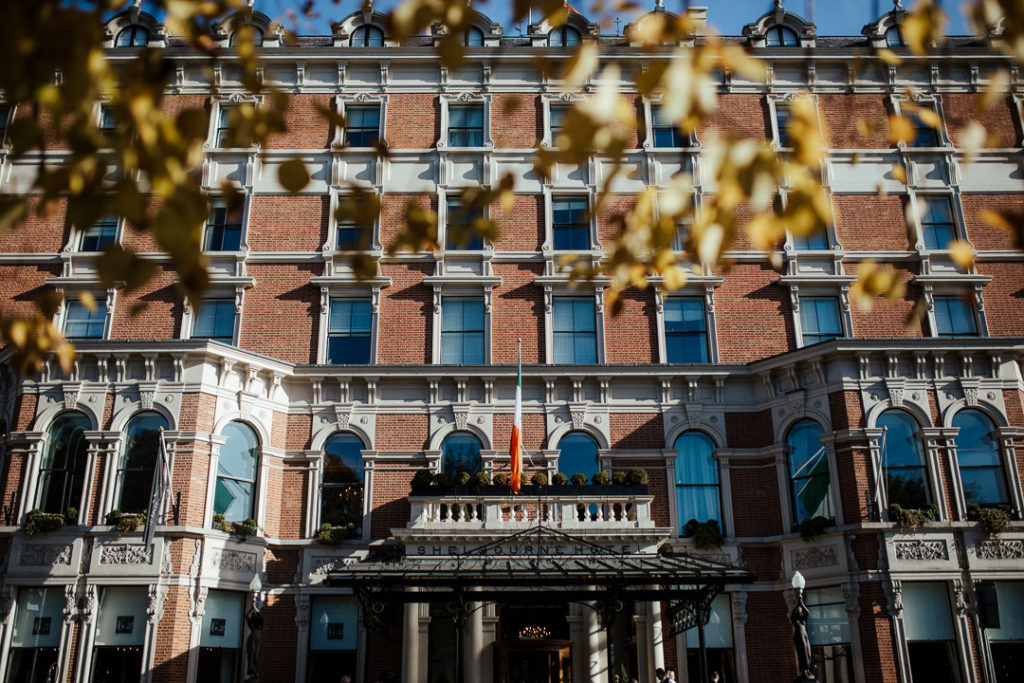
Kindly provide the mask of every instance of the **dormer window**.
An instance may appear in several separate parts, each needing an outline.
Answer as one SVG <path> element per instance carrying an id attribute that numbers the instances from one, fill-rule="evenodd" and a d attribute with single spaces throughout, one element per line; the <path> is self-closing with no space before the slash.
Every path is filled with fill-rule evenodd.
<path id="1" fill-rule="evenodd" d="M 562 26 L 552 30 L 549 34 L 549 45 L 552 47 L 569 47 L 578 46 L 580 42 L 580 33 L 574 28 L 567 26 Z"/>
<path id="2" fill-rule="evenodd" d="M 372 25 L 365 25 L 357 27 L 352 33 L 350 40 L 350 46 L 355 47 L 382 47 L 384 44 L 384 32 L 379 28 Z"/>
<path id="3" fill-rule="evenodd" d="M 147 45 L 149 37 L 149 31 L 144 27 L 135 23 L 123 29 L 116 37 L 114 46 L 118 48 L 129 48 L 144 47 Z"/>
<path id="4" fill-rule="evenodd" d="M 252 26 L 248 28 L 252 34 L 252 44 L 257 47 L 262 46 L 264 35 L 263 31 L 256 27 Z M 232 47 L 236 46 L 239 37 L 243 29 L 239 29 L 232 33 L 229 40 L 229 45 Z"/>
<path id="5" fill-rule="evenodd" d="M 904 43 L 901 32 L 898 25 L 894 25 L 885 32 L 885 42 L 887 47 L 903 47 Z"/>
<path id="6" fill-rule="evenodd" d="M 791 28 L 781 25 L 774 25 L 767 29 L 765 37 L 767 47 L 797 47 L 800 43 L 796 32 Z"/>
<path id="7" fill-rule="evenodd" d="M 463 44 L 468 47 L 479 47 L 484 45 L 484 34 L 479 28 L 473 27 L 469 27 L 463 35 Z"/>

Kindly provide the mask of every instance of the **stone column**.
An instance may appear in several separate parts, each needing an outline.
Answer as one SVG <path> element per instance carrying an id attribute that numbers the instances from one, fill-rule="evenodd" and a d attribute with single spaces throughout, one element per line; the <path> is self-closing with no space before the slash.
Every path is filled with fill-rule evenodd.
<path id="1" fill-rule="evenodd" d="M 583 629 L 586 639 L 587 660 L 585 676 L 590 677 L 583 679 L 594 683 L 611 683 L 608 671 L 607 644 L 606 632 L 600 622 L 597 612 L 590 608 L 584 608 L 583 613 Z"/>
<path id="2" fill-rule="evenodd" d="M 463 639 L 464 646 L 463 651 L 464 680 L 482 682 L 485 674 L 482 670 L 483 650 L 483 617 L 482 606 L 478 603 L 469 602 L 466 606 L 467 616 Z M 490 671 L 486 675 L 490 678 Z"/>
<path id="3" fill-rule="evenodd" d="M 406 603 L 403 607 L 403 644 L 402 681 L 406 683 L 419 683 L 421 670 L 419 652 L 420 627 L 419 622 L 419 605 L 415 603 Z"/>

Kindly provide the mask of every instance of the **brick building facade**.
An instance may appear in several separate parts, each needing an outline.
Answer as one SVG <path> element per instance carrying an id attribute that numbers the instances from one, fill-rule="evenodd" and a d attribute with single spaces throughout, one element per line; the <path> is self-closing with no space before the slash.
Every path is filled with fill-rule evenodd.
<path id="1" fill-rule="evenodd" d="M 853 37 L 817 37 L 813 25 L 781 8 L 755 20 L 740 38 L 769 68 L 767 85 L 720 74 L 720 108 L 692 140 L 658 121 L 658 101 L 633 100 L 646 131 L 629 151 L 612 212 L 589 216 L 608 164 L 599 157 L 543 180 L 531 170 L 534 144 L 550 145 L 565 107 L 590 91 L 570 92 L 536 68 L 536 55 L 565 58 L 564 47 L 591 36 L 627 70 L 659 57 L 572 14 L 563 29 L 539 24 L 515 38 L 479 14 L 461 70 L 439 68 L 430 35 L 394 43 L 378 13 L 354 14 L 335 25 L 333 34 L 284 45 L 261 14 L 239 15 L 217 29 L 225 47 L 241 21 L 262 32 L 265 83 L 292 92 L 286 131 L 262 149 L 222 149 L 218 125 L 231 106 L 246 99 L 230 58 L 208 63 L 135 9 L 108 24 L 110 59 L 130 61 L 140 45 L 166 46 L 177 75 L 165 107 L 207 106 L 211 133 L 202 179 L 213 195 L 228 180 L 246 196 L 240 219 L 215 205 L 204 238 L 213 280 L 201 310 L 181 300 L 172 266 L 146 235 L 116 221 L 78 230 L 57 210 L 0 237 L 0 285 L 6 314 L 28 313 L 38 292 L 56 287 L 67 299 L 56 319 L 77 342 L 78 358 L 70 378 L 49 365 L 38 378 L 3 377 L 0 677 L 7 681 L 241 681 L 251 667 L 254 603 L 263 619 L 256 666 L 261 680 L 455 681 L 565 680 L 610 682 L 618 672 L 649 682 L 658 666 L 676 670 L 680 681 L 699 681 L 696 629 L 675 633 L 672 599 L 620 602 L 609 626 L 590 604 L 539 594 L 534 605 L 473 602 L 458 621 L 447 604 L 362 601 L 345 584 L 345 569 L 382 558 L 455 559 L 537 527 L 576 539 L 577 548 L 649 559 L 692 557 L 752 571 L 756 581 L 724 585 L 704 627 L 707 662 L 728 683 L 773 683 L 794 676 L 791 577 L 805 576 L 810 638 L 820 678 L 831 683 L 1008 682 L 1024 660 L 1024 493 L 1024 384 L 1022 380 L 1024 259 L 1012 237 L 983 221 L 983 210 L 1021 210 L 1023 86 L 1016 70 L 982 38 L 955 39 L 936 56 L 914 59 L 901 48 L 899 8 Z M 834 222 L 822 236 L 784 241 L 779 268 L 741 239 L 727 255 L 730 271 L 704 269 L 677 292 L 628 291 L 621 314 L 612 317 L 601 282 L 573 289 L 558 268 L 560 255 L 579 251 L 598 261 L 632 195 L 691 170 L 697 202 L 716 191 L 703 169 L 699 140 L 712 130 L 737 131 L 785 149 L 787 108 L 794 97 L 811 98 L 827 140 L 823 177 L 833 200 Z M 519 338 L 522 343 L 523 436 L 529 474 L 647 471 L 647 487 L 548 489 L 519 497 L 473 489 L 410 489 L 416 471 L 507 473 Z M 490 210 L 502 233 L 496 243 L 458 244 L 448 238 L 463 188 L 489 184 L 509 170 L 518 178 L 513 206 Z M 377 192 L 383 207 L 365 253 L 380 264 L 379 278 L 358 281 L 344 256 L 355 234 L 333 211 L 353 186 Z M 136 531 L 118 536 L 110 512 L 141 513 L 146 506 L 161 426 L 168 446 L 171 495 L 151 546 Z M 96 253 L 114 240 L 158 263 L 157 276 L 136 292 L 96 289 Z M 410 200 L 438 210 L 441 251 L 386 255 Z M 872 258 L 908 284 L 906 298 L 861 311 L 848 296 L 858 266 Z M 1009 89 L 982 118 L 993 142 L 972 159 L 956 145 L 979 91 L 1003 68 L 1011 73 Z M 914 145 L 889 147 L 884 126 L 908 100 L 939 115 L 939 129 L 921 128 Z M 310 166 L 312 183 L 296 196 L 277 185 L 277 167 L 298 153 Z M 0 152 L 4 192 L 23 191 L 34 171 L 32 158 L 13 163 Z M 41 534 L 25 533 L 29 512 L 67 513 L 66 526 Z M 966 239 L 978 253 L 973 269 L 956 267 L 947 246 Z M 1008 509 L 1010 529 L 990 535 L 975 518 Z M 345 115 L 350 129 L 335 129 L 314 111 L 327 105 Z M 916 531 L 897 524 L 900 511 L 933 515 Z M 722 533 L 719 547 L 696 547 L 714 520 Z M 899 69 L 876 56 L 887 45 L 907 59 Z M 102 303 L 96 314 L 76 302 L 84 290 Z M 919 297 L 928 307 L 920 322 L 905 322 Z M 891 174 L 894 163 L 906 166 L 906 183 Z"/>

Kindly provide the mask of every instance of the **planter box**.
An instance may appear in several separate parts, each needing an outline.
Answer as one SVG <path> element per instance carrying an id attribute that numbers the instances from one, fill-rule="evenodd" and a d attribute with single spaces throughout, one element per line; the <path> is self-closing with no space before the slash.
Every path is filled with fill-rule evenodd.
<path id="1" fill-rule="evenodd" d="M 582 486 L 572 485 L 559 486 L 555 485 L 530 485 L 521 486 L 519 496 L 524 497 L 552 496 L 569 497 L 591 497 L 648 495 L 649 489 L 648 484 L 634 485 L 586 485 Z M 509 485 L 477 485 L 473 484 L 461 485 L 412 485 L 410 496 L 428 497 L 513 496 Z"/>

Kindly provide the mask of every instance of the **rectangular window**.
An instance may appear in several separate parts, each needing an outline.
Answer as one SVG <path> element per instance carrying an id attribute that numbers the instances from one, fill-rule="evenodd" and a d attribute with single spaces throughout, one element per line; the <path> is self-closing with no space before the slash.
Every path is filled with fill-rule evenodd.
<path id="1" fill-rule="evenodd" d="M 553 197 L 552 202 L 552 230 L 554 250 L 590 250 L 590 232 L 587 214 L 588 210 L 588 199 L 581 197 Z"/>
<path id="2" fill-rule="evenodd" d="M 218 118 L 214 138 L 216 148 L 225 148 L 231 146 L 230 130 L 232 111 L 238 108 L 234 105 L 221 103 L 218 108 Z"/>
<path id="3" fill-rule="evenodd" d="M 447 364 L 484 364 L 485 315 L 483 299 L 479 297 L 443 297 L 442 305 L 441 362 Z"/>
<path id="4" fill-rule="evenodd" d="M 198 678 L 199 683 L 231 683 L 241 678 L 243 624 L 245 609 L 246 593 L 210 589 L 208 593 L 199 637 Z"/>
<path id="5" fill-rule="evenodd" d="M 904 610 L 903 618 L 910 662 L 911 676 L 913 681 L 942 681 L 952 683 L 961 683 L 960 667 L 948 594 L 946 584 L 939 582 L 916 582 L 904 581 L 902 588 Z"/>
<path id="6" fill-rule="evenodd" d="M 7 666 L 7 681 L 48 681 L 52 671 L 56 670 L 63 622 L 62 607 L 65 592 L 59 587 L 44 588 L 20 587 L 17 591 L 17 602 Z"/>
<path id="7" fill-rule="evenodd" d="M 804 347 L 844 336 L 843 332 L 837 299 L 833 297 L 800 297 L 800 318 Z"/>
<path id="8" fill-rule="evenodd" d="M 792 235 L 793 247 L 798 251 L 827 250 L 828 246 L 827 236 L 825 230 L 820 230 L 808 235 Z"/>
<path id="9" fill-rule="evenodd" d="M 556 140 L 558 136 L 562 131 L 568 114 L 572 107 L 568 105 L 550 105 L 549 110 L 549 117 L 550 139 L 552 146 L 556 145 Z"/>
<path id="10" fill-rule="evenodd" d="M 363 365 L 370 364 L 372 312 L 371 300 L 352 298 L 332 299 L 329 318 L 327 363 L 339 365 Z"/>
<path id="11" fill-rule="evenodd" d="M 448 107 L 448 144 L 452 147 L 479 147 L 483 145 L 484 133 L 484 108 L 482 104 L 474 104 L 470 105 L 452 105 Z"/>
<path id="12" fill-rule="evenodd" d="M 924 121 L 918 112 L 914 111 L 904 115 L 904 118 L 909 121 L 914 131 L 914 135 L 912 143 L 912 147 L 935 147 L 939 146 L 939 142 L 938 131 Z M 931 105 L 923 105 L 931 109 Z"/>
<path id="13" fill-rule="evenodd" d="M 105 299 L 98 299 L 94 310 L 90 311 L 82 302 L 75 300 L 66 302 L 66 313 L 64 327 L 64 332 L 67 337 L 74 339 L 103 339 L 107 316 Z"/>
<path id="14" fill-rule="evenodd" d="M 97 252 L 102 251 L 116 240 L 118 221 L 117 216 L 105 215 L 83 231 L 79 250 L 83 252 Z"/>
<path id="15" fill-rule="evenodd" d="M 842 591 L 837 587 L 833 588 L 810 589 L 805 592 L 805 600 L 809 613 L 807 624 L 807 630 L 812 649 L 812 659 L 817 672 L 818 679 L 824 683 L 851 683 L 854 679 L 849 627 Z"/>
<path id="16" fill-rule="evenodd" d="M 662 115 L 662 106 L 653 104 L 651 108 L 652 120 L 653 143 L 656 148 L 666 148 L 689 147 L 689 138 L 676 126 L 674 122 Z"/>
<path id="17" fill-rule="evenodd" d="M 232 211 L 225 205 L 221 203 L 214 203 L 211 207 L 211 213 L 206 228 L 204 247 L 205 251 L 237 251 L 241 244 L 241 210 Z"/>
<path id="18" fill-rule="evenodd" d="M 115 680 L 124 681 L 138 679 L 143 669 L 143 650 L 147 620 L 146 609 L 148 600 L 145 588 L 111 586 L 102 589 L 94 642 L 94 671 L 103 672 L 103 676 L 96 676 L 93 680 Z"/>
<path id="19" fill-rule="evenodd" d="M 308 680 L 313 681 L 335 680 L 339 678 L 339 672 L 355 674 L 356 665 L 358 622 L 358 604 L 352 596 L 317 595 L 312 601 L 312 618 L 310 622 L 308 674 Z"/>
<path id="20" fill-rule="evenodd" d="M 666 345 L 666 358 L 668 363 L 705 363 L 709 361 L 707 325 L 703 298 L 697 297 L 674 297 L 666 300 L 664 306 Z"/>
<path id="21" fill-rule="evenodd" d="M 793 144 L 791 129 L 792 112 L 789 104 L 782 102 L 776 102 L 775 107 L 776 121 L 778 136 L 778 143 L 781 148 L 791 148 Z"/>
<path id="22" fill-rule="evenodd" d="M 956 296 L 934 296 L 934 312 L 937 336 L 942 337 L 976 336 L 978 334 L 976 322 L 972 306 L 961 298 Z"/>
<path id="23" fill-rule="evenodd" d="M 340 250 L 351 250 L 361 248 L 361 227 L 351 216 L 347 216 L 339 221 L 337 227 L 337 239 L 336 248 Z"/>
<path id="24" fill-rule="evenodd" d="M 379 141 L 380 117 L 380 105 L 371 105 L 369 106 L 345 106 L 345 145 L 352 147 L 371 147 Z"/>
<path id="25" fill-rule="evenodd" d="M 923 208 L 921 212 L 921 227 L 925 248 L 931 250 L 939 250 L 948 249 L 950 244 L 955 238 L 955 229 L 950 198 L 946 196 L 921 197 Z"/>
<path id="26" fill-rule="evenodd" d="M 597 363 L 596 321 L 593 298 L 581 298 L 559 297 L 553 301 L 553 362 L 563 364 Z"/>
<path id="27" fill-rule="evenodd" d="M 116 132 L 116 117 L 113 108 L 108 106 L 101 106 L 98 127 L 101 134 L 105 137 L 113 137 Z"/>
<path id="28" fill-rule="evenodd" d="M 450 250 L 483 250 L 483 241 L 479 234 L 472 226 L 477 219 L 482 217 L 478 209 L 472 207 L 464 210 L 460 197 L 449 197 L 447 201 L 446 230 L 446 248 Z"/>
<path id="29" fill-rule="evenodd" d="M 194 320 L 192 337 L 198 339 L 207 339 L 219 341 L 229 344 L 233 344 L 234 336 L 236 309 L 235 299 L 205 299 Z"/>
<path id="30" fill-rule="evenodd" d="M 721 680 L 730 683 L 739 680 L 736 670 L 733 649 L 733 621 L 731 611 L 731 596 L 727 594 L 720 594 L 713 599 L 711 605 L 711 615 L 708 624 L 704 626 L 705 645 L 710 679 L 710 671 L 718 671 Z M 697 628 L 690 628 L 685 632 L 687 667 L 691 680 L 696 680 L 699 669 L 700 651 L 699 635 Z M 682 680 L 679 675 L 676 680 Z"/>
<path id="31" fill-rule="evenodd" d="M 1009 683 L 1019 678 L 1024 650 L 1024 582 L 1016 581 L 997 581 L 994 585 L 999 621 L 999 626 L 990 625 L 985 629 L 991 650 L 996 683 Z"/>

